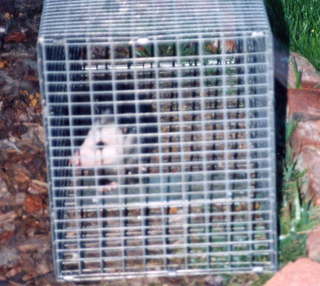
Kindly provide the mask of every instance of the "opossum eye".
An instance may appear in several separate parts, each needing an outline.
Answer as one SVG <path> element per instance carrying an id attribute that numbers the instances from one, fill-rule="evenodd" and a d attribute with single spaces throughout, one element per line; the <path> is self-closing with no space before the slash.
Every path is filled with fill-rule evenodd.
<path id="1" fill-rule="evenodd" d="M 104 143 L 106 142 L 100 141 L 96 143 L 97 148 L 98 147 L 102 147 L 106 145 L 108 145 Z"/>

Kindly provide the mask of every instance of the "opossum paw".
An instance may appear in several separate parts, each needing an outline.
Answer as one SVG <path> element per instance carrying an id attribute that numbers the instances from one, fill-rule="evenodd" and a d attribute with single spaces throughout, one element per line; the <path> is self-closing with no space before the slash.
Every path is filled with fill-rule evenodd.
<path id="1" fill-rule="evenodd" d="M 79 157 L 79 152 L 77 151 L 69 160 L 69 164 L 73 166 L 80 166 L 81 164 L 80 155 Z"/>

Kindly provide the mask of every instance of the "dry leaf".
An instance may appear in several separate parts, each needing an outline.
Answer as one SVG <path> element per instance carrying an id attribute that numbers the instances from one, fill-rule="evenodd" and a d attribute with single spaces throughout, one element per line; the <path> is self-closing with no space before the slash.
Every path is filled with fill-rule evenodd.
<path id="1" fill-rule="evenodd" d="M 24 203 L 24 208 L 28 213 L 33 214 L 43 210 L 44 206 L 42 199 L 40 196 L 32 195 L 28 195 L 25 200 Z"/>

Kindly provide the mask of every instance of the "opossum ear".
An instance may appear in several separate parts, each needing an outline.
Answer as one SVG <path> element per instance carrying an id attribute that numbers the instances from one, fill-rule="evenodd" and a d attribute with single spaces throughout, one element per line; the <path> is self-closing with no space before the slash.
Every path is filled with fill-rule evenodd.
<path id="1" fill-rule="evenodd" d="M 102 125 L 106 125 L 111 124 L 115 122 L 113 114 L 111 109 L 107 109 L 100 113 L 99 111 L 99 114 L 101 117 L 100 117 L 95 120 L 95 124 Z"/>
<path id="2" fill-rule="evenodd" d="M 103 117 L 96 120 L 95 123 L 102 126 L 105 125 L 113 124 L 114 123 L 114 119 L 112 115 L 108 114 L 106 115 L 103 116 Z"/>

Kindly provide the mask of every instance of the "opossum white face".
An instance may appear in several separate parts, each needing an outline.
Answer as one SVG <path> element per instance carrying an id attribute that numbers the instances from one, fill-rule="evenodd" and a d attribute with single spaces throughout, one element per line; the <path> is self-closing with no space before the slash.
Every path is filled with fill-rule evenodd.
<path id="1" fill-rule="evenodd" d="M 122 132 L 122 130 L 115 124 L 109 124 L 105 125 L 93 125 L 80 148 L 71 158 L 70 163 L 75 166 L 80 166 L 89 168 L 93 167 L 106 166 L 110 166 L 119 164 L 123 163 L 123 159 L 125 151 L 132 142 L 132 140 Z"/>

